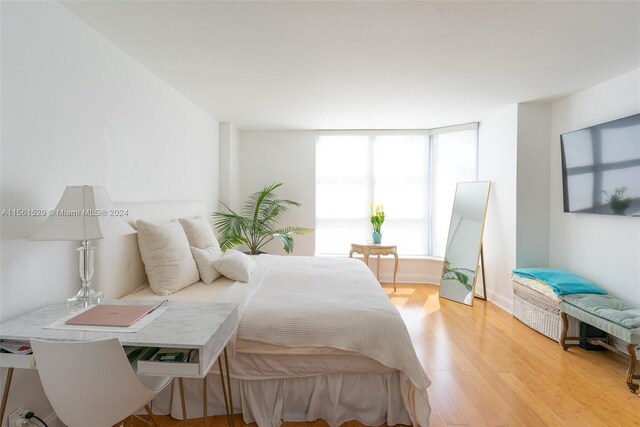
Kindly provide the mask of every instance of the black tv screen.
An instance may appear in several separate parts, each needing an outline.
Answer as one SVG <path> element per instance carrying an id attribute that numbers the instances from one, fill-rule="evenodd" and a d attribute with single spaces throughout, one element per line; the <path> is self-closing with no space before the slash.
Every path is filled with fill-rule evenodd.
<path id="1" fill-rule="evenodd" d="M 561 135 L 564 206 L 564 212 L 605 214 L 609 215 L 640 216 L 640 114 L 631 116 Z"/>

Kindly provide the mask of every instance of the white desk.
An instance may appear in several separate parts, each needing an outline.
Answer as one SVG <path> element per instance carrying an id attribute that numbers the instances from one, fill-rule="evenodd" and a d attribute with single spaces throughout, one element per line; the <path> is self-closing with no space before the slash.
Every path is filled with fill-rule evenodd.
<path id="1" fill-rule="evenodd" d="M 200 303 L 168 301 L 168 310 L 138 332 L 105 332 L 50 329 L 44 327 L 74 312 L 64 304 L 54 304 L 8 321 L 0 325 L 0 339 L 25 340 L 35 339 L 65 341 L 89 341 L 117 337 L 124 346 L 184 348 L 198 350 L 198 359 L 192 363 L 147 362 L 140 365 L 138 371 L 146 375 L 173 376 L 178 377 L 182 400 L 183 418 L 187 418 L 183 392 L 182 377 L 202 378 L 205 392 L 204 401 L 204 418 L 205 426 L 207 417 L 206 376 L 217 359 L 225 396 L 229 392 L 229 403 L 227 409 L 228 423 L 232 425 L 232 408 L 230 383 L 226 353 L 226 347 L 238 326 L 238 309 L 236 304 L 218 303 Z M 35 369 L 32 355 L 0 354 L 0 366 L 9 368 L 0 414 L 3 419 L 14 368 Z M 113 304 L 142 305 L 150 303 L 145 301 L 107 300 L 102 303 Z M 226 387 L 224 381 L 225 377 L 220 357 L 224 353 L 226 368 Z"/>

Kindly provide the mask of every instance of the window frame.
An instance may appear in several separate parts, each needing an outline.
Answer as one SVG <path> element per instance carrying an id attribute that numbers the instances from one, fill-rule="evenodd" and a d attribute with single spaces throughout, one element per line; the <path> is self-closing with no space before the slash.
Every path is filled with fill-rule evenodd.
<path id="1" fill-rule="evenodd" d="M 374 192 L 374 163 L 373 155 L 375 139 L 379 136 L 397 136 L 408 135 L 425 137 L 427 144 L 427 154 L 428 160 L 425 171 L 426 185 L 428 192 L 426 212 L 427 220 L 427 255 L 414 255 L 413 258 L 429 258 L 442 259 L 442 257 L 433 255 L 433 226 L 434 216 L 433 195 L 434 175 L 433 158 L 434 136 L 441 134 L 472 130 L 476 130 L 475 147 L 475 181 L 479 180 L 479 159 L 480 153 L 479 138 L 480 122 L 471 122 L 463 124 L 429 129 L 410 129 L 394 130 L 390 129 L 378 130 L 374 129 L 366 130 L 317 130 L 315 144 L 316 150 L 322 136 L 367 136 L 367 155 L 367 173 L 369 200 L 373 200 Z M 316 229 L 318 224 L 317 209 L 317 196 L 316 198 L 316 210 L 314 214 L 314 221 Z M 314 249 L 315 256 L 333 255 L 331 254 L 317 254 L 317 243 Z M 317 173 L 316 175 L 316 186 L 317 184 Z"/>

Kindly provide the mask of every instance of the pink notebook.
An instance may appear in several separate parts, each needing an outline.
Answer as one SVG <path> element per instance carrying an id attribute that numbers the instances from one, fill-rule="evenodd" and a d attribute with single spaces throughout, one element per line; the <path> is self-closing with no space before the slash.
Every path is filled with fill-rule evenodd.
<path id="1" fill-rule="evenodd" d="M 94 307 L 64 322 L 69 325 L 106 326 L 126 327 L 131 325 L 154 309 L 154 305 L 114 305 L 102 304 Z"/>

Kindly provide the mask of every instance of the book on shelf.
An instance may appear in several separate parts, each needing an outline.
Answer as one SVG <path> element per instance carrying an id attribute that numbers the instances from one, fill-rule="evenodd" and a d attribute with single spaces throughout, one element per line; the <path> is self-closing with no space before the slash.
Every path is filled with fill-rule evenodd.
<path id="1" fill-rule="evenodd" d="M 174 348 L 161 348 L 152 359 L 143 360 L 141 357 L 136 363 L 137 372 L 143 374 L 148 373 L 159 374 L 159 373 L 176 376 L 197 376 L 202 374 L 202 368 L 199 358 L 199 351 L 196 349 Z"/>
<path id="2" fill-rule="evenodd" d="M 185 357 L 185 353 L 183 352 L 160 352 L 155 355 L 154 361 L 155 360 L 161 362 L 168 362 L 179 363 L 183 361 Z"/>
<path id="3" fill-rule="evenodd" d="M 31 346 L 29 341 L 9 340 L 0 340 L 0 350 L 4 352 L 15 354 L 32 354 Z"/>
<path id="4" fill-rule="evenodd" d="M 132 346 L 128 346 L 124 348 L 124 349 L 130 364 L 135 365 L 138 361 L 145 360 L 151 360 L 160 349 L 159 347 L 144 347 Z"/>

